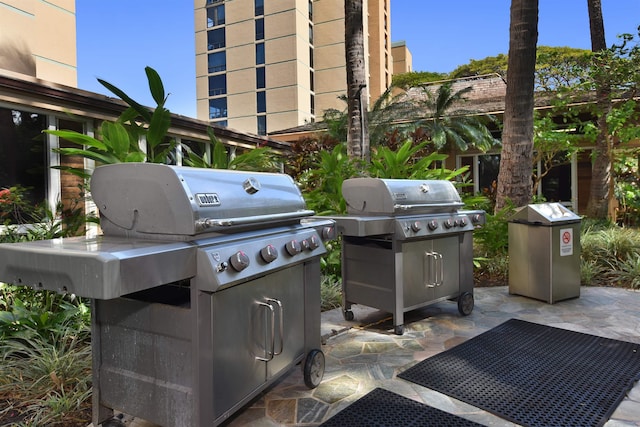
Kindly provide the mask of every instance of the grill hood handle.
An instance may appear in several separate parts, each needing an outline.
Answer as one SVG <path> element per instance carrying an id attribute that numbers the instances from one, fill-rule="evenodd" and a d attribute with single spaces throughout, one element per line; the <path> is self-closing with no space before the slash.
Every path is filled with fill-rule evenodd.
<path id="1" fill-rule="evenodd" d="M 414 204 L 408 205 L 400 204 L 393 205 L 395 210 L 410 210 L 420 208 L 438 208 L 442 207 L 456 209 L 459 207 L 464 206 L 464 203 L 449 202 L 445 203 L 436 203 Z"/>
<path id="2" fill-rule="evenodd" d="M 283 213 L 229 218 L 203 218 L 196 221 L 195 226 L 197 231 L 205 230 L 213 228 L 221 228 L 244 225 L 257 224 L 261 222 L 274 222 L 295 219 L 302 217 L 311 216 L 315 215 L 315 211 L 311 210 L 301 210 L 303 211 L 287 212 Z"/>

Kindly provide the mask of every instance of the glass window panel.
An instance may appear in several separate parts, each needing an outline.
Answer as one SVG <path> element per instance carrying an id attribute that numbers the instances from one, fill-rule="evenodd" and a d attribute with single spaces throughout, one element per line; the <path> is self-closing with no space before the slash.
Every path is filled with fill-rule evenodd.
<path id="1" fill-rule="evenodd" d="M 257 92 L 257 112 L 260 113 L 265 113 L 266 111 L 266 92 L 264 91 L 259 91 L 261 92 Z"/>
<path id="2" fill-rule="evenodd" d="M 264 43 L 260 43 L 256 44 L 256 64 L 265 64 L 265 48 Z"/>
<path id="3" fill-rule="evenodd" d="M 207 28 L 226 24 L 225 23 L 225 13 L 224 4 L 216 6 L 207 8 Z"/>
<path id="4" fill-rule="evenodd" d="M 265 67 L 260 67 L 256 68 L 256 88 L 258 89 L 262 89 L 266 87 L 266 82 Z"/>
<path id="5" fill-rule="evenodd" d="M 565 152 L 560 154 L 556 155 L 552 162 L 552 166 L 542 180 L 542 187 L 541 185 L 542 194 L 548 202 L 567 202 L 571 201 L 571 163 Z"/>
<path id="6" fill-rule="evenodd" d="M 257 116 L 257 133 L 260 135 L 267 135 L 266 117 L 267 116 Z"/>
<path id="7" fill-rule="evenodd" d="M 209 99 L 209 118 L 212 119 L 227 117 L 227 97 L 221 98 Z"/>
<path id="8" fill-rule="evenodd" d="M 312 71 L 310 71 L 310 90 L 313 91 L 314 91 L 314 72 Z"/>
<path id="9" fill-rule="evenodd" d="M 208 69 L 209 73 L 221 72 L 226 70 L 226 51 L 221 51 L 209 54 L 208 55 Z"/>
<path id="10" fill-rule="evenodd" d="M 33 205 L 40 205 L 46 198 L 46 188 L 48 168 L 47 161 L 47 150 L 45 136 L 42 132 L 47 126 L 45 115 L 25 111 L 0 108 L 0 155 L 0 190 L 6 190 L 13 186 L 19 185 L 28 189 L 26 197 Z M 18 222 L 19 218 L 10 213 L 11 209 L 0 207 L 0 224 L 6 221 L 13 223 Z"/>
<path id="11" fill-rule="evenodd" d="M 263 15 L 264 13 L 264 0 L 255 0 L 255 16 Z"/>
<path id="12" fill-rule="evenodd" d="M 493 184 L 497 182 L 500 160 L 500 154 L 488 154 L 478 156 L 478 162 L 479 192 L 483 194 L 487 193 L 492 195 L 493 191 Z"/>
<path id="13" fill-rule="evenodd" d="M 309 25 L 309 41 L 312 45 L 313 43 L 313 27 L 310 23 Z"/>
<path id="14" fill-rule="evenodd" d="M 314 51 L 313 47 L 310 47 L 309 50 L 309 63 L 311 68 L 314 68 Z"/>
<path id="15" fill-rule="evenodd" d="M 264 31 L 264 20 L 265 19 L 261 18 L 260 19 L 256 19 L 255 24 L 255 38 L 256 40 L 260 40 L 264 39 L 265 36 Z"/>
<path id="16" fill-rule="evenodd" d="M 226 40 L 225 39 L 225 28 L 220 28 L 207 31 L 208 45 L 208 50 L 219 49 L 225 47 Z"/>
<path id="17" fill-rule="evenodd" d="M 227 93 L 227 83 L 226 74 L 218 74 L 220 75 L 209 76 L 209 96 L 215 96 L 225 94 Z"/>

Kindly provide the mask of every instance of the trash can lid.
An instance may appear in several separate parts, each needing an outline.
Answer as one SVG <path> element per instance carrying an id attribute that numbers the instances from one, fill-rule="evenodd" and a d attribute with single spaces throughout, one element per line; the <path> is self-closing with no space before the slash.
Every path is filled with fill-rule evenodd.
<path id="1" fill-rule="evenodd" d="M 540 225 L 554 225 L 563 223 L 578 222 L 582 219 L 570 210 L 560 203 L 542 203 L 538 204 L 531 204 L 517 208 L 515 212 L 509 219 L 510 222 L 525 223 Z"/>

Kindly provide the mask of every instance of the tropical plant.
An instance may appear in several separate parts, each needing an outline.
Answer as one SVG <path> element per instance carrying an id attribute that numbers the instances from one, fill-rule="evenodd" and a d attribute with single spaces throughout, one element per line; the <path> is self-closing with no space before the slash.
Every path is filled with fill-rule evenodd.
<path id="1" fill-rule="evenodd" d="M 271 150 L 266 147 L 262 147 L 248 150 L 239 155 L 231 158 L 225 146 L 215 135 L 212 129 L 208 129 L 209 142 L 212 148 L 211 153 L 211 160 L 209 160 L 207 154 L 199 155 L 194 152 L 188 147 L 183 147 L 187 152 L 187 157 L 182 161 L 186 166 L 206 168 L 257 171 L 268 171 L 275 172 L 280 170 L 280 162 Z"/>
<path id="2" fill-rule="evenodd" d="M 320 215 L 326 215 L 346 213 L 346 204 L 342 196 L 342 183 L 346 179 L 356 176 L 359 168 L 356 160 L 351 159 L 346 152 L 345 144 L 338 144 L 330 151 L 320 151 L 317 156 L 315 166 L 301 174 L 298 179 L 308 207 Z"/>
<path id="3" fill-rule="evenodd" d="M 46 130 L 45 132 L 52 134 L 78 144 L 79 148 L 67 147 L 54 150 L 62 155 L 76 155 L 93 160 L 101 164 L 108 164 L 124 162 L 140 162 L 145 160 L 156 163 L 164 163 L 169 155 L 175 149 L 176 141 L 167 137 L 171 116 L 170 111 L 164 107 L 167 98 L 161 78 L 155 70 L 150 67 L 145 68 L 151 95 L 157 104 L 153 111 L 137 102 L 117 87 L 103 80 L 97 79 L 101 84 L 128 104 L 129 106 L 118 118 L 115 122 L 103 121 L 98 131 L 99 139 L 75 131 L 61 130 Z M 56 166 L 61 169 L 85 178 L 89 177 L 89 171 L 72 167 Z M 139 145 L 140 138 L 145 135 L 147 146 L 146 152 L 142 150 Z"/>
<path id="4" fill-rule="evenodd" d="M 464 151 L 471 147 L 485 151 L 501 143 L 493 137 L 486 124 L 495 122 L 495 118 L 489 115 L 480 116 L 476 115 L 470 115 L 461 107 L 464 103 L 466 94 L 473 89 L 469 86 L 453 92 L 453 82 L 449 81 L 439 85 L 435 91 L 432 87 L 422 86 L 423 96 L 422 100 L 417 102 L 417 114 L 423 113 L 413 126 L 417 128 L 424 128 L 437 151 L 446 148 L 455 148 Z M 454 114 L 450 113 L 456 105 L 458 107 Z"/>
<path id="5" fill-rule="evenodd" d="M 424 151 L 430 144 L 426 141 L 420 144 L 415 145 L 409 140 L 400 146 L 397 150 L 393 150 L 388 147 L 384 146 L 379 147 L 373 151 L 371 163 L 367 170 L 368 174 L 373 177 L 395 179 L 437 179 L 452 180 L 469 170 L 466 166 L 456 170 L 450 170 L 439 167 L 435 167 L 438 163 L 442 163 L 448 156 L 443 154 L 433 153 L 425 154 Z"/>

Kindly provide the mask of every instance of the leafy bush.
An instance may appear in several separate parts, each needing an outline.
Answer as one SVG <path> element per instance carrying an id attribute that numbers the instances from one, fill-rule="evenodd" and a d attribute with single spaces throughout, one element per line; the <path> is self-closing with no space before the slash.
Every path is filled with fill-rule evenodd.
<path id="1" fill-rule="evenodd" d="M 635 288 L 640 288 L 640 231 L 636 229 L 620 227 L 616 225 L 588 222 L 581 232 L 581 282 L 585 285 L 617 286 Z"/>
<path id="2" fill-rule="evenodd" d="M 41 334 L 36 330 L 24 325 L 23 330 L 25 338 L 14 337 L 0 341 L 1 366 L 0 373 L 0 400 L 3 404 L 0 414 L 0 421 L 9 421 L 11 425 L 65 427 L 86 425 L 91 413 L 91 372 L 92 364 L 89 326 L 78 328 L 76 323 L 58 325 L 46 334 Z"/>

